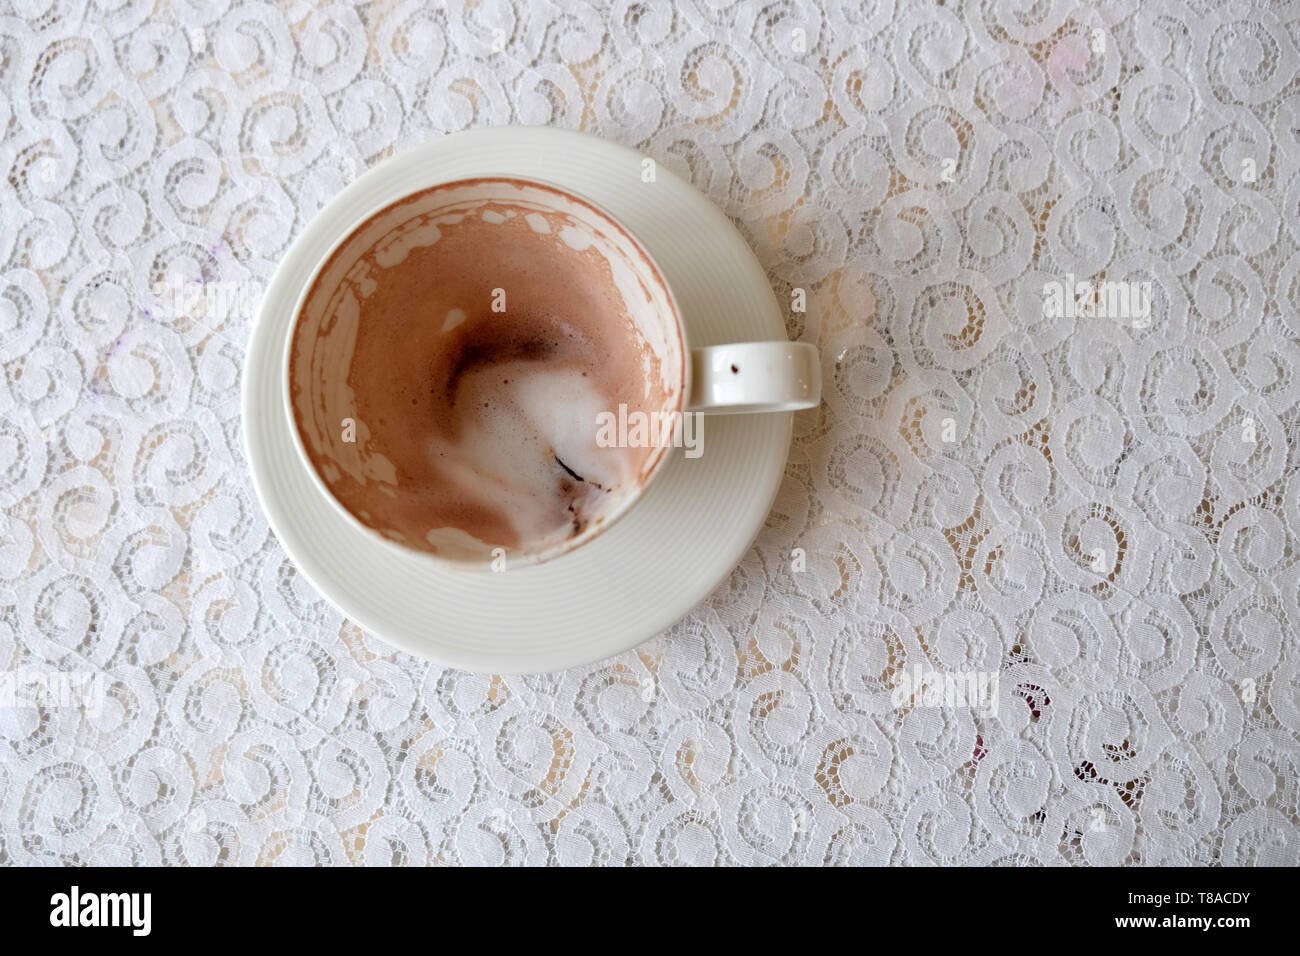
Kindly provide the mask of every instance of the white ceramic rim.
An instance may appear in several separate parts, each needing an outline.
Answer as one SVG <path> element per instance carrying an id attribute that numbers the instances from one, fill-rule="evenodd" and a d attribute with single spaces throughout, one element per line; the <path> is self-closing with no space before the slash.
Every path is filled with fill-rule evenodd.
<path id="1" fill-rule="evenodd" d="M 521 182 L 559 195 L 587 206 L 625 236 L 633 249 L 640 255 L 662 287 L 671 311 L 671 323 L 677 334 L 678 359 L 682 370 L 678 385 L 677 411 L 684 411 L 691 393 L 692 381 L 691 350 L 685 325 L 671 285 L 663 269 L 630 228 L 598 203 L 580 193 L 537 178 L 496 174 L 436 183 L 396 199 L 386 200 L 365 213 L 343 231 L 316 265 L 297 297 L 285 332 L 283 380 L 283 407 L 299 456 L 320 494 L 327 498 L 339 515 L 386 548 L 462 572 L 490 573 L 491 561 L 480 559 L 452 559 L 405 546 L 386 537 L 363 522 L 339 501 L 311 461 L 296 422 L 293 406 L 291 369 L 293 342 L 304 305 L 322 270 L 338 250 L 369 220 L 392 206 L 412 198 L 420 192 L 474 181 Z M 509 557 L 516 566 L 539 564 L 562 556 L 592 541 L 609 530 L 641 500 L 669 459 L 666 447 L 660 447 L 650 473 L 646 475 L 639 489 L 627 496 L 598 523 L 576 538 L 558 542 L 545 549 Z"/>
<path id="2" fill-rule="evenodd" d="M 495 576 L 442 571 L 408 555 L 392 555 L 340 518 L 316 493 L 299 461 L 278 398 L 284 329 L 299 293 L 326 244 L 381 196 L 397 197 L 426 184 L 488 174 L 541 178 L 592 197 L 636 234 L 665 271 L 694 346 L 785 338 L 783 315 L 764 272 L 744 239 L 710 201 L 662 166 L 652 201 L 631 185 L 641 180 L 642 154 L 582 133 L 539 127 L 497 127 L 440 137 L 381 163 L 336 196 L 295 239 L 269 284 L 249 340 L 242 392 L 245 449 L 254 486 L 273 531 L 298 570 L 336 608 L 359 626 L 399 649 L 443 665 L 486 673 L 544 673 L 587 664 L 627 651 L 671 626 L 726 579 L 755 539 L 780 487 L 791 436 L 791 414 L 708 416 L 710 435 L 707 454 L 689 463 L 676 455 L 639 506 L 606 535 L 555 561 Z"/>

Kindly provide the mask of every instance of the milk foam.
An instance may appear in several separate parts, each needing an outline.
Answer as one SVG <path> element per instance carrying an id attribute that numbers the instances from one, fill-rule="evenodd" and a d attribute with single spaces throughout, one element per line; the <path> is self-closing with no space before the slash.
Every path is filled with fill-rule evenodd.
<path id="1" fill-rule="evenodd" d="M 608 403 L 605 395 L 577 370 L 532 367 L 534 363 L 502 363 L 474 376 L 466 376 L 459 388 L 458 403 L 468 406 L 461 417 L 457 441 L 430 435 L 427 452 L 466 497 L 485 509 L 500 508 L 510 516 L 515 534 L 521 541 L 550 538 L 559 528 L 578 533 L 598 514 L 606 497 L 635 479 L 637 457 L 632 450 L 598 448 L 591 424 Z M 499 384 L 504 375 L 510 384 Z"/>

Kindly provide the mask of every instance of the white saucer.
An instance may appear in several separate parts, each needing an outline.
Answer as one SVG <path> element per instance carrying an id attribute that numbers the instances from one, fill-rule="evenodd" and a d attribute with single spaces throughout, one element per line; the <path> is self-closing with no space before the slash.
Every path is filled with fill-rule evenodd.
<path id="1" fill-rule="evenodd" d="M 295 565 L 318 590 L 355 623 L 404 651 L 451 666 L 484 672 L 515 674 L 558 670 L 599 660 L 632 648 L 672 625 L 724 580 L 758 534 L 779 488 L 791 439 L 791 413 L 709 416 L 703 428 L 703 455 L 687 460 L 680 449 L 632 512 L 598 538 L 553 562 L 496 573 L 445 571 L 414 555 L 395 553 L 348 523 L 320 495 L 296 452 L 280 393 L 286 334 L 294 304 L 314 267 L 336 239 L 374 207 L 437 182 L 488 174 L 534 176 L 586 195 L 628 224 L 667 273 L 685 318 L 692 346 L 786 338 L 782 314 L 764 272 L 738 231 L 703 195 L 661 166 L 649 184 L 642 179 L 643 155 L 582 133 L 546 128 L 507 127 L 467 131 L 438 139 L 385 161 L 351 184 L 311 221 L 289 250 L 268 286 L 249 344 L 243 388 L 243 424 L 254 483 L 272 528 Z"/>

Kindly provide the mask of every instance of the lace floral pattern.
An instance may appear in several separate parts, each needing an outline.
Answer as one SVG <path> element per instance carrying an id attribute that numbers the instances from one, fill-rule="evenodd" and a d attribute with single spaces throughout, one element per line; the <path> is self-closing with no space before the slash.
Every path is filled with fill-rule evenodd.
<path id="1" fill-rule="evenodd" d="M 490 2 L 79 4 L 16 4 L 0 20 L 0 698 L 0 863 L 489 863 L 1300 864 L 1300 158 L 1300 19 L 1288 4 L 900 2 Z M 256 299 L 294 235 L 348 180 L 394 151 L 451 130 L 512 123 L 580 127 L 655 156 L 707 193 L 745 232 L 788 311 L 790 335 L 821 346 L 826 384 L 823 408 L 799 416 L 785 483 L 762 536 L 722 588 L 670 631 L 623 657 L 561 674 L 516 679 L 447 671 L 392 651 L 338 615 L 295 571 L 270 533 L 246 474 L 238 383 Z"/>

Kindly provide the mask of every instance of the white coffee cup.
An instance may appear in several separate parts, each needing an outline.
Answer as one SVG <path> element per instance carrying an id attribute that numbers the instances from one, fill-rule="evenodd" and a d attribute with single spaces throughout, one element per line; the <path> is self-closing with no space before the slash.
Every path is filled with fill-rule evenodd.
<path id="1" fill-rule="evenodd" d="M 516 176 L 492 176 L 437 184 L 367 211 L 321 259 L 298 299 L 288 333 L 282 394 L 297 452 L 317 488 L 347 520 L 388 544 L 455 568 L 486 571 L 505 550 L 455 527 L 401 528 L 378 526 L 370 515 L 347 508 L 332 489 L 341 482 L 383 484 L 391 495 L 403 492 L 392 470 L 362 442 L 339 432 L 339 422 L 357 422 L 355 402 L 347 382 L 351 358 L 349 335 L 355 336 L 355 318 L 345 303 L 362 299 L 381 279 L 385 262 L 400 261 L 410 248 L 438 241 L 438 224 L 507 207 L 539 215 L 539 229 L 558 217 L 566 223 L 561 237 L 573 248 L 592 249 L 606 260 L 641 341 L 657 356 L 665 396 L 659 413 L 680 426 L 684 414 L 728 414 L 793 411 L 816 406 L 820 400 L 820 365 L 816 348 L 808 344 L 783 341 L 743 342 L 692 349 L 671 285 L 653 258 L 626 226 L 594 203 L 572 191 L 542 181 Z M 560 540 L 545 540 L 507 552 L 511 567 L 554 559 L 597 537 L 637 503 L 670 460 L 674 436 L 668 436 L 646 459 L 636 476 L 603 496 L 599 514 L 580 531 Z"/>

